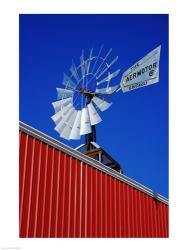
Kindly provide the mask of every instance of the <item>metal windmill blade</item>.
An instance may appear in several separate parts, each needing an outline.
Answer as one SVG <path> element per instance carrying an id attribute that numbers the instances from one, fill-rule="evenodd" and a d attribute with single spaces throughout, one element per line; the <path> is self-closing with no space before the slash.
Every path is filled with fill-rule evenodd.
<path id="1" fill-rule="evenodd" d="M 110 59 L 112 49 L 110 49 L 106 52 L 103 52 L 103 46 L 101 46 L 99 52 L 95 54 L 93 48 L 90 51 L 87 57 L 83 50 L 77 67 L 73 61 L 70 70 L 70 75 L 64 74 L 63 83 L 64 88 L 57 88 L 57 101 L 53 102 L 52 104 L 54 108 L 55 114 L 51 117 L 56 124 L 55 129 L 62 138 L 69 140 L 78 140 L 83 135 L 91 135 L 95 130 L 95 126 L 102 121 L 101 113 L 109 108 L 113 104 L 107 99 L 115 93 L 119 85 L 112 86 L 110 83 L 118 74 L 120 70 L 112 70 L 112 68 L 117 61 L 118 57 Z M 99 87 L 101 83 L 102 88 Z"/>

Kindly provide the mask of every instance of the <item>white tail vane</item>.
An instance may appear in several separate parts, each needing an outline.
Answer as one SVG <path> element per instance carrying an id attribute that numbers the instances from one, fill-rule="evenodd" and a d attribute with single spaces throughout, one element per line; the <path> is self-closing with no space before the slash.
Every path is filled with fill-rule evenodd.
<path id="1" fill-rule="evenodd" d="M 159 68 L 160 54 L 161 46 L 160 46 L 153 50 L 140 60 L 127 70 L 124 73 L 120 83 L 122 91 L 126 92 L 142 87 L 152 84 L 157 83 L 159 80 Z"/>
<path id="2" fill-rule="evenodd" d="M 112 80 L 118 75 L 120 70 L 118 69 L 113 70 L 112 68 L 118 60 L 118 57 L 111 57 L 112 48 L 105 52 L 102 46 L 99 51 L 95 55 L 95 50 L 91 49 L 89 53 L 86 54 L 83 50 L 80 58 L 80 62 L 77 67 L 73 61 L 72 62 L 69 75 L 64 74 L 64 77 L 62 83 L 64 87 L 60 88 L 57 88 L 57 100 L 52 103 L 55 113 L 51 118 L 56 125 L 54 129 L 59 133 L 60 137 L 69 140 L 79 140 L 82 135 L 86 135 L 92 132 L 92 127 L 102 122 L 101 113 L 109 108 L 112 104 L 109 100 L 119 87 L 119 85 L 111 85 Z M 101 83 L 102 88 L 98 87 Z"/>

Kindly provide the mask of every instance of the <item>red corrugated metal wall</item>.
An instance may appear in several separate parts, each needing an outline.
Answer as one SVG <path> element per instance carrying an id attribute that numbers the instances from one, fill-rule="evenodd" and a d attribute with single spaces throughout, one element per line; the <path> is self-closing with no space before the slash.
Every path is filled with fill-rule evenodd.
<path id="1" fill-rule="evenodd" d="M 168 237 L 168 205 L 162 202 L 158 201 L 152 197 L 97 169 L 84 163 L 25 133 L 20 131 L 20 154 L 19 203 L 20 237 Z"/>

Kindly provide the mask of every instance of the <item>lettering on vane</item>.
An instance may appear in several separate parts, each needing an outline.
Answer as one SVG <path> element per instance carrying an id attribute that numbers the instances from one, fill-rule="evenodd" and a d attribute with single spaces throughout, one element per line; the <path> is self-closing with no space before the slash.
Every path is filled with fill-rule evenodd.
<path id="1" fill-rule="evenodd" d="M 136 83 L 132 85 L 131 85 L 128 87 L 130 91 L 131 90 L 135 89 L 141 87 L 142 87 L 146 85 L 147 85 L 147 81 L 143 81 L 145 82 Z"/>
<path id="2" fill-rule="evenodd" d="M 149 76 L 153 76 L 155 71 L 156 70 L 152 70 L 149 72 Z"/>
<path id="3" fill-rule="evenodd" d="M 155 71 L 158 66 L 157 62 L 155 62 L 151 64 L 147 66 L 146 66 L 130 75 L 126 76 L 125 82 L 127 83 L 127 82 L 132 80 L 148 72 L 149 72 L 149 76 L 153 76 Z M 135 68 L 138 66 L 136 65 L 133 67 Z"/>

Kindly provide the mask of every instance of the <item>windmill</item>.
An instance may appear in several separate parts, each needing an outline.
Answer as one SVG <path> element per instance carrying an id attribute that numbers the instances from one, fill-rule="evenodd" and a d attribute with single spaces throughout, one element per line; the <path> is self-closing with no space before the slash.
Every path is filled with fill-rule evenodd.
<path id="1" fill-rule="evenodd" d="M 63 88 L 57 88 L 57 101 L 52 103 L 55 111 L 55 114 L 51 117 L 55 123 L 55 129 L 62 138 L 69 140 L 79 140 L 81 136 L 85 136 L 85 143 L 79 146 L 77 149 L 84 148 L 86 154 L 113 168 L 121 173 L 121 169 L 118 163 L 103 149 L 96 143 L 96 125 L 102 121 L 102 112 L 107 110 L 112 104 L 110 100 L 113 94 L 121 90 L 127 92 L 135 89 L 141 87 L 158 82 L 159 74 L 159 68 L 160 46 L 152 51 L 126 71 L 125 71 L 119 84 L 114 84 L 114 79 L 119 73 L 121 69 L 113 69 L 118 59 L 118 56 L 114 57 L 111 56 L 112 49 L 105 53 L 103 51 L 103 47 L 102 45 L 99 51 L 95 56 L 91 48 L 89 55 L 86 57 L 83 50 L 80 58 L 80 62 L 77 67 L 73 61 L 71 66 L 69 75 L 64 74 L 63 83 Z"/>

